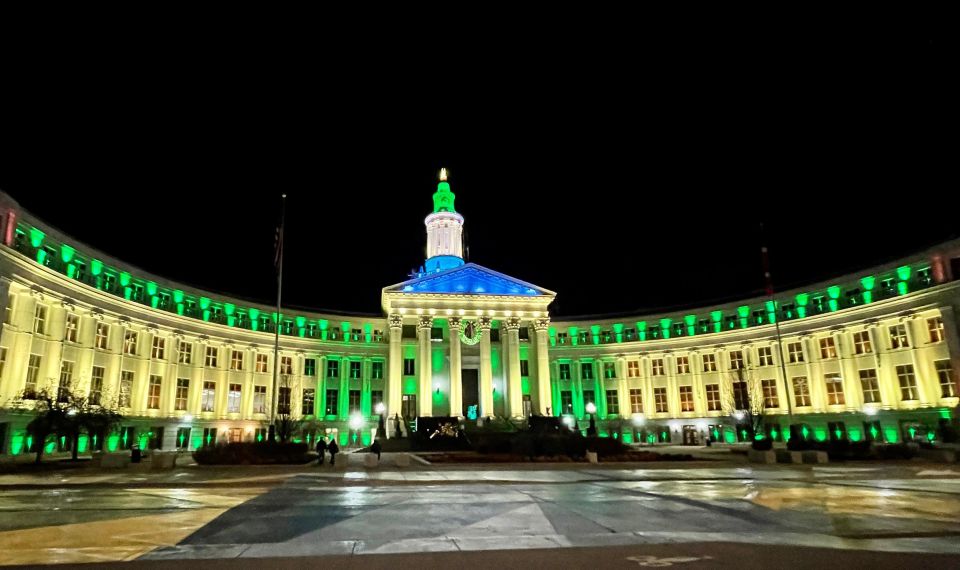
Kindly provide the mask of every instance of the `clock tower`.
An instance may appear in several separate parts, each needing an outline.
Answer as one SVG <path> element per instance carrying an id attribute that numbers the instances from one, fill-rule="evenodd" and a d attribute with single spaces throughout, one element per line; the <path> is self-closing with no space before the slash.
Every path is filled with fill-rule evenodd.
<path id="1" fill-rule="evenodd" d="M 439 182 L 436 191 L 433 195 L 434 211 L 425 218 L 427 233 L 426 261 L 424 266 L 426 274 L 442 271 L 464 265 L 462 231 L 464 218 L 456 212 L 454 206 L 455 196 L 450 189 L 445 168 L 440 170 Z"/>

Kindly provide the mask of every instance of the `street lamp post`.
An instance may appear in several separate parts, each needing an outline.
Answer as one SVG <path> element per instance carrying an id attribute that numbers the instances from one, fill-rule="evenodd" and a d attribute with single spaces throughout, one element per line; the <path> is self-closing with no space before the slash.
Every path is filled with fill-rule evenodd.
<path id="1" fill-rule="evenodd" d="M 589 415 L 589 421 L 590 421 L 587 433 L 588 436 L 596 436 L 595 414 L 597 409 L 593 402 L 590 402 L 586 405 L 585 410 Z"/>
<path id="2" fill-rule="evenodd" d="M 356 431 L 358 437 L 361 441 L 360 443 L 362 444 L 362 438 L 360 435 L 360 430 L 363 426 L 364 423 L 363 418 L 360 414 L 355 414 L 350 417 L 349 425 L 352 431 Z M 348 438 L 348 444 L 349 442 L 349 436 Z"/>
<path id="3" fill-rule="evenodd" d="M 384 415 L 385 409 L 385 405 L 381 402 L 375 406 L 375 412 L 379 415 L 377 431 L 374 439 L 379 439 L 384 438 L 386 433 L 385 428 Z"/>

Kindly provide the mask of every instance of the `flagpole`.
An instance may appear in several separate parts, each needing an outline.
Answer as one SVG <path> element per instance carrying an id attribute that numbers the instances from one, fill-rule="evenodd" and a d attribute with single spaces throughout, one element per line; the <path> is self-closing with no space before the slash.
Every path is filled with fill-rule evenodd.
<path id="1" fill-rule="evenodd" d="M 774 290 L 770 270 L 763 223 L 760 226 L 762 246 L 761 244 L 761 251 L 763 258 L 764 275 L 766 282 L 766 292 L 772 304 L 780 364 L 782 374 L 784 381 L 784 396 L 787 406 L 788 432 L 789 434 L 789 426 L 793 424 L 792 407 L 790 398 L 789 381 L 786 369 L 780 327 L 780 317 L 778 313 L 776 301 L 774 298 Z"/>
<path id="2" fill-rule="evenodd" d="M 277 292 L 275 334 L 273 377 L 273 385 L 271 397 L 271 422 L 269 430 L 270 434 L 270 442 L 274 441 L 277 408 L 278 378 L 280 364 L 279 357 L 279 340 L 280 328 L 282 323 L 281 306 L 284 246 L 283 241 L 285 229 L 285 206 L 286 194 L 282 194 L 281 217 L 278 240 L 279 256 L 277 279 Z"/>

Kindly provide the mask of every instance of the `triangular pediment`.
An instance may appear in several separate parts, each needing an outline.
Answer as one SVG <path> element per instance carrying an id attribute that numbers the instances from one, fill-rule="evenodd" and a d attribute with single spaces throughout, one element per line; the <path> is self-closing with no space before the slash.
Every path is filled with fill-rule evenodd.
<path id="1" fill-rule="evenodd" d="M 437 294 L 495 296 L 521 296 L 525 297 L 556 296 L 553 292 L 473 263 L 467 264 L 444 271 L 416 278 L 385 288 L 384 293 L 419 294 Z"/>

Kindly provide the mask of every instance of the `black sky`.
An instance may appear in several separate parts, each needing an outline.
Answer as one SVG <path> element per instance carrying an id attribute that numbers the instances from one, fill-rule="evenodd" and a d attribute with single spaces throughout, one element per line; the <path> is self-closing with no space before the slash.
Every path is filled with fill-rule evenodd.
<path id="1" fill-rule="evenodd" d="M 757 224 L 767 222 L 772 268 L 778 288 L 808 283 L 886 261 L 960 234 L 958 207 L 956 43 L 922 35 L 843 39 L 807 37 L 675 40 L 596 46 L 530 46 L 522 52 L 380 56 L 353 63 L 331 55 L 287 61 L 252 58 L 247 50 L 183 54 L 158 52 L 107 58 L 65 53 L 16 81 L 5 115 L 0 162 L 0 187 L 33 213 L 89 244 L 152 272 L 207 289 L 272 302 L 272 246 L 280 193 L 289 194 L 284 300 L 295 306 L 377 313 L 381 287 L 401 281 L 423 261 L 424 228 L 439 167 L 446 166 L 469 237 L 470 260 L 559 292 L 554 313 L 566 315 L 624 312 L 750 296 L 763 288 Z"/>

